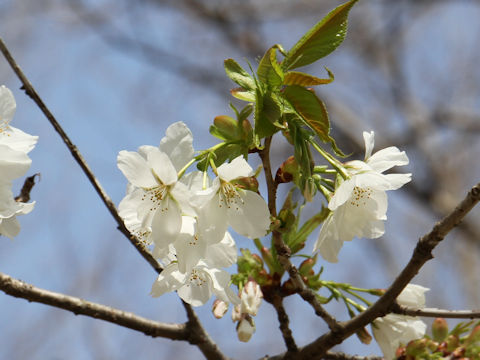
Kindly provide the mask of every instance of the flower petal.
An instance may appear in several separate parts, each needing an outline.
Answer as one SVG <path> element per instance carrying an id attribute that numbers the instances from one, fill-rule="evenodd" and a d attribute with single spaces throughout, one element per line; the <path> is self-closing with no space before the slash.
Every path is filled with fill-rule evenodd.
<path id="1" fill-rule="evenodd" d="M 154 243 L 161 247 L 165 247 L 174 242 L 180 233 L 182 222 L 181 210 L 177 202 L 168 196 L 162 202 L 160 206 L 161 208 L 156 211 L 152 221 L 152 239 Z"/>
<path id="2" fill-rule="evenodd" d="M 8 124 L 12 120 L 15 113 L 16 107 L 16 103 L 12 92 L 8 88 L 1 84 L 0 89 L 0 125 L 3 123 Z"/>
<path id="3" fill-rule="evenodd" d="M 220 178 L 228 182 L 235 179 L 242 177 L 246 177 L 251 176 L 254 174 L 253 170 L 244 158 L 242 154 L 229 163 L 225 163 L 218 167 L 217 171 Z"/>
<path id="4" fill-rule="evenodd" d="M 11 181 L 24 175 L 28 170 L 31 164 L 31 160 L 25 152 L 13 150 L 7 145 L 0 144 L 0 176 L 3 181 Z"/>
<path id="5" fill-rule="evenodd" d="M 347 201 L 352 195 L 353 190 L 355 185 L 354 181 L 352 179 L 348 179 L 341 183 L 336 190 L 329 202 L 328 207 L 331 211 L 336 209 Z"/>
<path id="6" fill-rule="evenodd" d="M 158 185 L 151 171 L 150 167 L 147 163 L 146 159 L 136 152 L 132 152 L 123 150 L 119 154 L 117 158 L 117 165 L 129 182 L 138 187 L 144 188 L 148 188 L 153 187 Z"/>
<path id="7" fill-rule="evenodd" d="M 367 161 L 367 164 L 371 166 L 374 171 L 381 173 L 395 166 L 401 166 L 409 164 L 409 160 L 404 150 L 400 152 L 400 150 L 396 147 L 392 146 L 381 150 L 372 155 Z"/>
<path id="8" fill-rule="evenodd" d="M 206 256 L 206 260 L 210 266 L 219 268 L 224 267 L 229 267 L 237 262 L 237 250 L 235 242 L 230 234 L 231 233 L 226 232 L 224 237 L 220 243 L 215 244 L 208 246 Z"/>
<path id="9" fill-rule="evenodd" d="M 149 166 L 154 172 L 158 177 L 164 185 L 170 185 L 174 184 L 177 180 L 177 173 L 168 155 L 162 152 L 156 148 L 152 148 L 147 154 L 147 162 Z"/>
<path id="10" fill-rule="evenodd" d="M 20 151 L 26 153 L 30 152 L 34 147 L 38 140 L 38 136 L 33 136 L 26 133 L 19 129 L 10 126 L 5 130 L 0 130 L 0 143 L 9 146 L 12 150 Z M 1 121 L 1 115 L 0 118 Z"/>
<path id="11" fill-rule="evenodd" d="M 374 145 L 374 132 L 372 131 L 369 133 L 365 131 L 363 132 L 363 136 L 365 144 L 365 160 L 369 159 L 372 153 L 372 152 Z"/>
<path id="12" fill-rule="evenodd" d="M 168 155 L 177 172 L 181 170 L 194 156 L 193 141 L 193 137 L 191 132 L 187 125 L 182 122 L 177 122 L 172 124 L 167 128 L 165 137 L 161 141 L 159 146 L 160 150 Z"/>
<path id="13" fill-rule="evenodd" d="M 159 297 L 165 293 L 174 291 L 178 289 L 184 285 L 186 276 L 178 271 L 178 267 L 176 263 L 172 263 L 165 267 L 156 280 L 152 286 L 151 292 L 151 296 L 155 297 Z"/>
<path id="14" fill-rule="evenodd" d="M 238 233 L 249 238 L 260 238 L 266 235 L 270 227 L 270 213 L 267 205 L 264 199 L 255 192 L 247 190 L 238 189 L 238 193 L 241 199 L 241 200 L 227 207 L 228 224 Z"/>

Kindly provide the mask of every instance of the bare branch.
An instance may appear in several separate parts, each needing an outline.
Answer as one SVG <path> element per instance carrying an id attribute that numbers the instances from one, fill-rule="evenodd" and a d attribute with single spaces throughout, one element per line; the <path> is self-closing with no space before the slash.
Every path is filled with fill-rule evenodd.
<path id="1" fill-rule="evenodd" d="M 286 346 L 289 353 L 294 353 L 298 352 L 298 348 L 293 337 L 292 331 L 289 327 L 289 318 L 287 314 L 283 305 L 283 297 L 279 294 L 275 294 L 272 300 L 272 304 L 274 307 L 277 313 L 278 320 L 280 324 L 279 328 L 280 328 Z"/>
<path id="2" fill-rule="evenodd" d="M 363 356 L 351 355 L 341 352 L 326 352 L 324 355 L 320 356 L 315 355 L 308 359 L 313 360 L 382 360 L 385 358 L 378 356 Z M 285 355 L 286 354 L 276 355 L 277 356 L 268 357 L 268 356 L 261 359 L 262 360 L 281 360 L 286 358 Z"/>
<path id="3" fill-rule="evenodd" d="M 398 314 L 411 316 L 434 317 L 450 318 L 463 319 L 471 319 L 480 318 L 480 310 L 450 310 L 431 308 L 415 309 L 399 305 L 400 304 L 394 304 L 391 309 L 392 312 Z"/>
<path id="4" fill-rule="evenodd" d="M 281 233 L 277 231 L 273 231 L 272 235 L 273 243 L 277 252 L 279 261 L 285 270 L 288 272 L 299 295 L 313 307 L 316 315 L 322 318 L 333 332 L 338 329 L 338 323 L 335 318 L 328 313 L 319 302 L 316 297 L 314 292 L 306 287 L 297 269 L 292 263 L 289 258 L 291 253 L 289 247 L 283 242 Z M 268 205 L 272 216 L 276 216 L 276 204 L 275 206 L 277 185 L 272 176 L 269 151 L 271 143 L 271 137 L 267 137 L 265 141 L 263 150 L 258 152 L 263 164 L 268 190 Z"/>
<path id="5" fill-rule="evenodd" d="M 187 340 L 189 336 L 189 332 L 185 324 L 171 324 L 158 322 L 138 316 L 132 313 L 123 311 L 103 305 L 91 302 L 75 297 L 39 288 L 19 280 L 13 278 L 0 272 L 0 289 L 7 294 L 19 298 L 27 299 L 26 300 L 45 304 L 72 312 L 76 315 L 80 314 L 90 317 L 103 320 L 144 333 L 147 336 L 167 338 L 173 340 Z"/>
<path id="6" fill-rule="evenodd" d="M 201 324 L 197 316 L 190 305 L 182 300 L 182 302 L 187 313 L 188 320 L 187 324 L 188 334 L 188 339 L 189 343 L 197 346 L 207 359 L 212 360 L 228 360 L 229 358 L 224 355 L 219 349 L 218 347 L 212 340 Z"/>
<path id="7" fill-rule="evenodd" d="M 23 85 L 22 88 L 26 93 L 37 105 L 52 125 L 64 142 L 70 151 L 72 155 L 84 172 L 89 180 L 117 223 L 119 229 L 130 241 L 137 250 L 149 263 L 153 267 L 157 273 L 161 272 L 162 268 L 145 247 L 143 243 L 141 242 L 129 232 L 118 213 L 114 204 L 103 188 L 98 180 L 90 169 L 87 163 L 77 148 L 72 142 L 51 112 L 44 103 L 9 51 L 2 38 L 0 38 L 0 50 Z"/>
<path id="8" fill-rule="evenodd" d="M 409 262 L 382 297 L 364 312 L 351 319 L 350 321 L 340 323 L 337 329 L 322 336 L 313 342 L 301 349 L 298 355 L 299 359 L 309 359 L 315 356 L 321 356 L 325 354 L 327 350 L 340 343 L 359 329 L 372 322 L 375 318 L 383 316 L 390 312 L 395 300 L 408 283 L 409 283 L 427 261 L 433 258 L 432 251 L 454 227 L 458 225 L 462 220 L 480 200 L 480 183 L 477 183 L 468 193 L 462 202 L 449 214 L 434 226 L 431 232 L 420 238 Z"/>

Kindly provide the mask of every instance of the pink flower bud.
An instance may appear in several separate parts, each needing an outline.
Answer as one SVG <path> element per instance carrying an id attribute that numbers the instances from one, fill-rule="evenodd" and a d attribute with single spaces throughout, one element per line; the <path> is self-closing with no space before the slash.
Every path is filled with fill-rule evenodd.
<path id="1" fill-rule="evenodd" d="M 228 303 L 218 299 L 216 299 L 213 304 L 212 308 L 212 312 L 215 317 L 215 318 L 219 319 L 223 317 L 226 313 L 228 310 Z"/>
<path id="2" fill-rule="evenodd" d="M 263 298 L 263 294 L 259 285 L 253 280 L 249 280 L 243 287 L 242 292 L 240 296 L 241 300 L 241 309 L 242 313 L 248 314 L 256 316 L 259 307 Z"/>
<path id="3" fill-rule="evenodd" d="M 240 321 L 242 318 L 241 305 L 235 305 L 232 311 L 232 320 L 233 322 Z"/>

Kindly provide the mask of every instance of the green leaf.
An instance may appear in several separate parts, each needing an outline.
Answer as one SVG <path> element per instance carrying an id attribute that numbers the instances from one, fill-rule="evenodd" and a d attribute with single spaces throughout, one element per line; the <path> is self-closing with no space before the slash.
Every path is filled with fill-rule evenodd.
<path id="1" fill-rule="evenodd" d="M 245 89 L 241 87 L 239 88 L 235 88 L 230 90 L 231 95 L 238 99 L 249 102 L 255 102 L 255 94 L 254 92 L 249 90 L 245 90 Z"/>
<path id="2" fill-rule="evenodd" d="M 276 87 L 281 86 L 283 81 L 283 72 L 277 60 L 276 51 L 278 46 L 273 46 L 267 51 L 261 60 L 258 67 L 257 73 L 258 77 L 262 83 L 269 85 L 267 86 Z"/>
<path id="3" fill-rule="evenodd" d="M 322 85 L 331 83 L 334 79 L 334 75 L 328 68 L 324 68 L 327 70 L 329 77 L 328 79 L 324 79 L 316 77 L 312 75 L 296 71 L 290 71 L 286 73 L 283 82 L 284 85 L 290 85 L 309 86 Z"/>
<path id="4" fill-rule="evenodd" d="M 280 109 L 276 101 L 272 99 L 271 93 L 264 96 L 258 88 L 256 94 L 255 119 L 255 128 L 254 130 L 259 139 L 267 137 L 272 135 L 279 130 L 273 123 L 277 121 L 280 114 Z"/>
<path id="5" fill-rule="evenodd" d="M 254 80 L 251 75 L 246 72 L 235 60 L 231 59 L 225 59 L 224 64 L 225 72 L 230 79 L 239 85 L 246 90 L 254 90 L 256 87 Z"/>
<path id="6" fill-rule="evenodd" d="M 323 102 L 316 96 L 314 92 L 300 86 L 294 85 L 293 86 L 289 86 L 284 89 L 283 96 L 301 117 L 304 122 L 317 134 L 322 141 L 329 142 L 332 140 L 329 135 L 330 125 L 327 111 Z"/>
<path id="7" fill-rule="evenodd" d="M 337 48 L 343 41 L 346 35 L 347 30 L 348 16 L 349 11 L 358 0 L 351 0 L 334 9 L 325 17 L 308 31 L 292 48 L 288 53 L 282 64 L 284 70 L 286 70 L 308 65 L 329 54 Z"/>

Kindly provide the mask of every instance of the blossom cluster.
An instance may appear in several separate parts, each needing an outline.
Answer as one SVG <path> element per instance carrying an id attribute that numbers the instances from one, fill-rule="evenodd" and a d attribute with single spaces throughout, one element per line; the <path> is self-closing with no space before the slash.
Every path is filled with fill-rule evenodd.
<path id="1" fill-rule="evenodd" d="M 329 202 L 328 207 L 331 212 L 323 224 L 314 247 L 314 252 L 319 251 L 323 258 L 330 262 L 337 262 L 340 249 L 345 241 L 351 241 L 354 237 L 377 238 L 385 234 L 384 222 L 387 218 L 387 196 L 386 191 L 398 189 L 411 180 L 411 174 L 382 174 L 395 166 L 407 165 L 409 161 L 407 155 L 396 147 L 389 147 L 381 150 L 372 155 L 374 144 L 374 133 L 363 132 L 366 150 L 364 161 L 354 160 L 344 164 L 347 173 L 345 180 L 340 176 L 334 193 Z"/>
<path id="2" fill-rule="evenodd" d="M 0 88 L 0 234 L 11 239 L 18 235 L 21 226 L 15 216 L 25 214 L 32 212 L 35 202 L 27 203 L 19 202 L 15 201 L 12 190 L 12 181 L 25 175 L 31 164 L 31 160 L 27 154 L 33 149 L 39 137 L 30 135 L 9 125 L 16 111 L 16 104 L 13 93 L 3 85 Z"/>
<path id="3" fill-rule="evenodd" d="M 201 306 L 213 295 L 226 302 L 239 303 L 239 298 L 230 287 L 230 274 L 223 269 L 236 263 L 237 255 L 236 245 L 228 230 L 229 225 L 239 234 L 251 238 L 259 238 L 266 235 L 270 226 L 270 218 L 268 208 L 264 200 L 256 191 L 247 189 L 241 185 L 241 179 L 251 177 L 255 174 L 242 155 L 229 162 L 214 169 L 216 176 L 212 181 L 206 172 L 195 171 L 185 174 L 186 169 L 194 162 L 193 138 L 191 132 L 183 122 L 178 122 L 169 126 L 159 146 L 141 146 L 137 152 L 121 151 L 118 156 L 118 166 L 128 180 L 127 193 L 119 206 L 119 212 L 130 232 L 147 245 L 153 245 L 153 255 L 166 266 L 153 284 L 151 294 L 155 297 L 174 290 L 186 302 L 194 306 Z"/>

